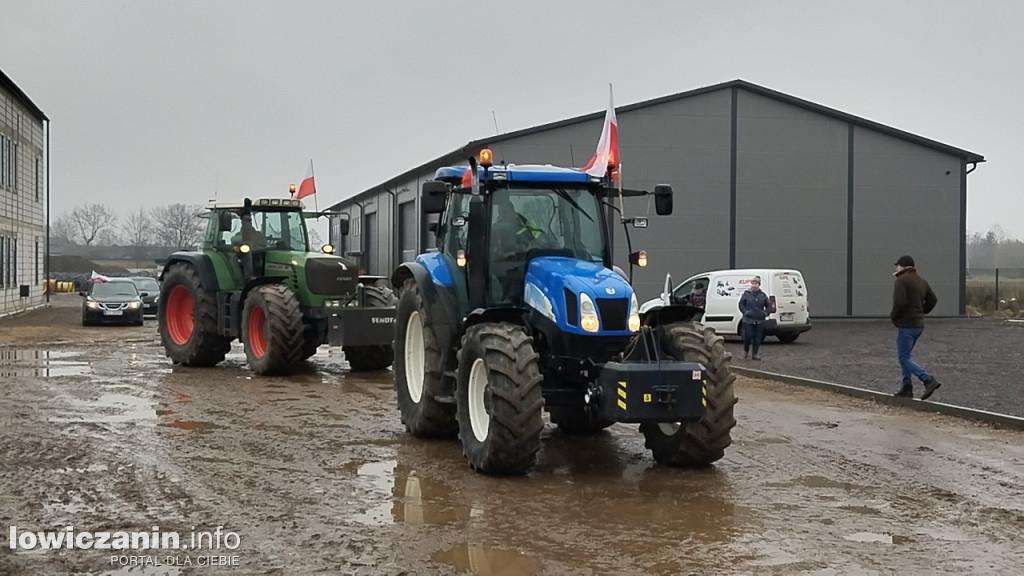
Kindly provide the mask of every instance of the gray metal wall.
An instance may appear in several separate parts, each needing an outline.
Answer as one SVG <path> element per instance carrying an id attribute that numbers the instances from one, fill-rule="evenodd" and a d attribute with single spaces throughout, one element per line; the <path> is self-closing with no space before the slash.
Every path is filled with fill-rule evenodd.
<path id="1" fill-rule="evenodd" d="M 797 268 L 805 274 L 813 316 L 885 316 L 891 303 L 893 261 L 902 253 L 914 254 L 920 269 L 939 295 L 938 315 L 960 314 L 960 257 L 964 171 L 963 159 L 798 106 L 735 87 L 637 108 L 617 114 L 624 186 L 651 190 L 655 184 L 670 183 L 675 191 L 675 214 L 658 218 L 648 198 L 626 199 L 627 215 L 650 215 L 650 228 L 630 230 L 633 250 L 647 249 L 650 265 L 634 271 L 634 283 L 641 300 L 658 296 L 669 271 L 675 282 L 707 270 L 735 267 Z M 501 140 L 491 145 L 496 162 L 581 165 L 590 157 L 601 130 L 601 118 Z M 415 178 L 388 186 L 398 197 L 382 192 L 361 201 L 366 213 L 378 211 L 377 256 L 368 262 L 369 273 L 388 275 L 399 261 L 396 205 L 416 198 L 423 181 L 431 177 L 436 166 L 430 166 Z M 351 216 L 350 252 L 362 248 L 360 207 L 343 202 L 343 211 Z M 626 241 L 621 226 L 616 226 L 616 263 L 628 269 Z M 466 162 L 454 154 L 439 161 L 438 166 Z M 417 228 L 422 231 L 426 223 L 416 207 Z M 418 252 L 434 247 L 420 242 Z"/>

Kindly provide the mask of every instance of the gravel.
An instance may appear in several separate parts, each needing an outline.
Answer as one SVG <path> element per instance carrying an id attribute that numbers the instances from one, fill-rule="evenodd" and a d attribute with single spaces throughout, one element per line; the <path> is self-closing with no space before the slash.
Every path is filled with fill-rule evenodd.
<path id="1" fill-rule="evenodd" d="M 941 382 L 942 386 L 929 400 L 965 407 L 1024 417 L 1024 324 L 1011 322 L 1003 318 L 929 318 L 914 351 L 913 358 Z M 844 319 L 815 321 L 814 326 L 793 344 L 783 344 L 773 337 L 768 337 L 761 350 L 762 361 L 744 360 L 740 341 L 730 339 L 726 345 L 733 353 L 736 366 L 884 392 L 893 392 L 899 387 L 900 371 L 895 352 L 895 329 L 887 319 Z M 923 391 L 923 385 L 915 379 L 915 397 Z"/>

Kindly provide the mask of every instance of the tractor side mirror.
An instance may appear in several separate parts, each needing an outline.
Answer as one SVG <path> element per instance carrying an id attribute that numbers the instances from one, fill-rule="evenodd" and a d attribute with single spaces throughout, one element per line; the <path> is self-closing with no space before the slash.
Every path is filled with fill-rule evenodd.
<path id="1" fill-rule="evenodd" d="M 445 207 L 448 191 L 448 187 L 445 182 L 434 180 L 424 182 L 422 187 L 421 206 L 423 214 L 438 214 L 443 212 Z"/>
<path id="2" fill-rule="evenodd" d="M 222 232 L 230 231 L 232 228 L 232 213 L 224 211 L 226 212 L 220 212 L 219 216 L 218 227 L 219 231 Z"/>
<path id="3" fill-rule="evenodd" d="M 673 210 L 673 191 L 671 185 L 665 184 L 660 184 L 655 186 L 654 191 L 656 213 L 659 215 L 671 215 Z"/>
<path id="4" fill-rule="evenodd" d="M 347 236 L 350 231 L 350 223 L 348 219 L 339 219 L 339 234 L 342 236 Z"/>

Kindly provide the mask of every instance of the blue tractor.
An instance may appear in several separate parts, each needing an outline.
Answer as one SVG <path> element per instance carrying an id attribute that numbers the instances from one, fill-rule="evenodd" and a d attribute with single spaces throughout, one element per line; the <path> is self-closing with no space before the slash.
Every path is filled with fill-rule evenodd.
<path id="1" fill-rule="evenodd" d="M 492 165 L 489 149 L 465 166 L 440 169 L 422 188 L 421 207 L 424 214 L 441 214 L 436 230 L 437 248 L 399 266 L 390 280 L 400 292 L 396 321 L 394 376 L 398 408 L 408 432 L 417 437 L 458 436 L 471 468 L 494 475 L 524 473 L 535 463 L 544 426 L 543 410 L 565 434 L 592 434 L 617 422 L 638 423 L 656 462 L 676 466 L 706 466 L 722 458 L 733 428 L 734 376 L 721 338 L 700 324 L 701 309 L 671 304 L 641 318 L 637 298 L 625 274 L 613 266 L 611 241 L 614 210 L 625 228 L 646 226 L 647 218 L 625 218 L 613 198 L 651 193 L 617 188 L 609 177 L 595 178 L 579 170 L 542 165 Z M 658 215 L 672 212 L 672 187 L 659 184 L 653 194 Z M 641 251 L 631 254 L 630 265 L 646 265 L 646 254 Z"/>

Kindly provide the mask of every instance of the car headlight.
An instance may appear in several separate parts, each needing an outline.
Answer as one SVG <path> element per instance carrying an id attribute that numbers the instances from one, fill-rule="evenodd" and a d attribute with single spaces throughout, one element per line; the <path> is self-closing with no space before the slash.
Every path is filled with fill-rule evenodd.
<path id="1" fill-rule="evenodd" d="M 635 292 L 631 295 L 630 311 L 628 319 L 628 326 L 629 330 L 635 332 L 640 329 L 639 304 Z"/>
<path id="2" fill-rule="evenodd" d="M 131 309 L 136 309 L 140 308 L 142 303 L 138 301 L 131 301 L 133 302 L 129 302 L 128 307 Z"/>
<path id="3" fill-rule="evenodd" d="M 597 332 L 599 329 L 599 321 L 595 305 L 593 301 L 589 295 L 585 293 L 580 293 L 580 327 L 587 332 Z"/>
<path id="4" fill-rule="evenodd" d="M 534 308 L 553 321 L 557 320 L 556 319 L 552 304 L 549 298 L 545 296 L 538 286 L 531 282 L 527 282 L 524 291 L 524 302 L 528 305 Z"/>
<path id="5" fill-rule="evenodd" d="M 94 301 L 87 301 L 86 304 L 87 308 L 94 309 L 98 308 L 98 303 Z"/>

